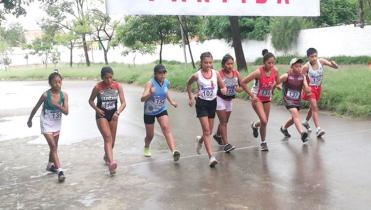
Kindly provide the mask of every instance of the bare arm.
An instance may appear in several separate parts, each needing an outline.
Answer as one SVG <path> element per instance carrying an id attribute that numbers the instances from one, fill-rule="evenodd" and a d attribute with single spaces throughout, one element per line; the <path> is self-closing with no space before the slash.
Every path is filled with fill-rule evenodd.
<path id="1" fill-rule="evenodd" d="M 197 74 L 194 74 L 188 79 L 187 84 L 187 89 L 188 97 L 189 103 L 188 101 L 189 106 L 193 106 L 193 100 L 192 85 L 196 80 L 197 82 L 198 77 L 197 79 Z"/>
<path id="2" fill-rule="evenodd" d="M 64 99 L 63 104 L 60 108 L 61 112 L 66 115 L 68 115 L 69 111 L 68 100 L 69 102 L 68 98 L 69 99 L 68 95 L 65 91 L 63 94 L 64 94 Z M 59 104 L 58 105 L 59 107 Z"/>
<path id="3" fill-rule="evenodd" d="M 282 83 L 286 82 L 288 77 L 288 73 L 286 73 L 280 76 L 280 82 Z"/>
<path id="4" fill-rule="evenodd" d="M 311 89 L 308 84 L 307 80 L 306 80 L 304 76 L 303 87 L 304 85 L 304 90 L 307 94 L 308 96 L 311 95 Z"/>
<path id="5" fill-rule="evenodd" d="M 126 107 L 126 102 L 123 90 L 121 83 L 119 86 L 119 94 L 120 106 L 117 111 L 119 115 Z"/>
<path id="6" fill-rule="evenodd" d="M 91 94 L 89 98 L 89 102 L 90 106 L 94 109 L 99 116 L 103 117 L 104 115 L 104 111 L 100 109 L 95 105 L 94 101 L 98 94 L 98 89 L 97 91 L 96 87 L 94 87 Z"/>
<path id="7" fill-rule="evenodd" d="M 217 80 L 218 86 L 219 87 L 222 94 L 225 95 L 227 94 L 227 88 L 225 86 L 224 82 L 223 82 L 219 73 L 220 72 L 216 72 L 217 76 Z"/>
<path id="8" fill-rule="evenodd" d="M 146 101 L 150 98 L 154 91 L 152 89 L 152 84 L 150 81 L 146 83 L 144 91 L 141 98 L 141 102 L 145 102 Z"/>
<path id="9" fill-rule="evenodd" d="M 335 69 L 338 69 L 338 64 L 334 61 L 333 60 L 331 61 L 321 58 L 320 61 L 321 64 L 324 65 L 328 66 Z"/>
<path id="10" fill-rule="evenodd" d="M 43 93 L 33 109 L 32 110 L 31 112 L 27 123 L 28 127 L 32 127 L 32 120 L 37 111 L 41 105 L 45 100 L 47 97 L 46 93 Z"/>
<path id="11" fill-rule="evenodd" d="M 238 72 L 237 76 L 239 84 L 244 91 L 251 97 L 253 97 L 253 95 L 247 86 L 247 84 L 242 82 L 242 79 L 240 74 Z"/>
<path id="12" fill-rule="evenodd" d="M 275 75 L 276 87 L 278 90 L 282 90 L 281 82 L 280 77 L 280 75 L 278 71 L 275 71 Z"/>
<path id="13" fill-rule="evenodd" d="M 309 69 L 308 64 L 304 64 L 306 65 L 303 65 L 302 72 L 304 75 L 307 75 L 308 71 L 308 67 Z"/>

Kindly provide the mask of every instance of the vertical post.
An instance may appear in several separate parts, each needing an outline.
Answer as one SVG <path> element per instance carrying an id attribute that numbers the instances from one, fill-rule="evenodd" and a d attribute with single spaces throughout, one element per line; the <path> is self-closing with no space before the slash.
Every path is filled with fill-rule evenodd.
<path id="1" fill-rule="evenodd" d="M 185 39 L 184 32 L 180 16 L 178 16 L 178 20 L 180 24 L 179 23 L 180 27 L 181 34 L 183 46 L 184 57 L 185 63 L 185 70 L 187 70 L 187 62 L 186 47 L 186 43 Z"/>

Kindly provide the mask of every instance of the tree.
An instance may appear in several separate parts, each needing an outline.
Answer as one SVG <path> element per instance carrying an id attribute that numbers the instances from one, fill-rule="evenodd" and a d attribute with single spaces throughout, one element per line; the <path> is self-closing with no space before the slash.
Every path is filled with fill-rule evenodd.
<path id="1" fill-rule="evenodd" d="M 297 43 L 298 36 L 301 29 L 306 28 L 312 24 L 306 20 L 302 18 L 294 17 L 276 17 L 272 22 L 271 29 L 272 43 L 274 48 L 278 50 L 283 51 L 286 53 Z"/>
<path id="2" fill-rule="evenodd" d="M 243 50 L 242 46 L 240 30 L 239 26 L 238 17 L 236 16 L 230 16 L 229 19 L 231 28 L 233 44 L 232 44 L 234 48 L 235 52 L 236 59 L 237 63 L 238 70 L 247 70 L 247 66 L 246 61 Z"/>
<path id="3" fill-rule="evenodd" d="M 158 43 L 160 44 L 159 57 L 159 62 L 162 63 L 162 57 L 163 45 L 167 43 L 175 43 L 179 41 L 179 37 L 180 31 L 177 18 L 173 16 L 130 16 L 126 18 L 125 23 L 122 27 L 120 35 L 118 34 L 119 38 L 126 47 L 132 48 L 136 46 L 138 40 L 141 44 L 148 45 L 154 45 L 154 46 Z"/>
<path id="4" fill-rule="evenodd" d="M 358 0 L 359 14 L 359 19 L 361 27 L 362 29 L 365 25 L 366 20 L 371 20 L 371 0 Z"/>
<path id="5" fill-rule="evenodd" d="M 77 35 L 72 31 L 70 31 L 67 33 L 63 32 L 56 35 L 55 40 L 57 43 L 66 46 L 70 51 L 70 55 L 69 64 L 71 68 L 73 65 L 73 50 L 78 39 Z"/>
<path id="6" fill-rule="evenodd" d="M 96 9 L 92 10 L 91 15 L 92 24 L 95 29 L 94 34 L 95 32 L 95 36 L 99 43 L 101 48 L 103 49 L 104 55 L 105 64 L 108 65 L 108 59 L 107 55 L 109 50 L 111 46 L 111 42 L 115 33 L 115 31 L 119 23 L 118 21 L 112 21 L 110 17 L 101 11 Z"/>

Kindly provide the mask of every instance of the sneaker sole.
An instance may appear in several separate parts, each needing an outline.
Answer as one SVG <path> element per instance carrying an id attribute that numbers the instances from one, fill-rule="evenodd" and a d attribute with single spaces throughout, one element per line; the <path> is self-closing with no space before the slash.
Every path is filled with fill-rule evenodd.
<path id="1" fill-rule="evenodd" d="M 258 128 L 254 127 L 254 123 L 251 124 L 251 128 L 253 131 L 253 136 L 256 138 L 258 138 L 259 134 L 258 132 Z"/>
<path id="2" fill-rule="evenodd" d="M 321 132 L 316 136 L 319 138 L 320 138 L 326 133 L 323 131 Z"/>
<path id="3" fill-rule="evenodd" d="M 219 138 L 214 135 L 213 138 L 219 145 L 223 145 L 221 139 L 217 139 Z"/>
<path id="4" fill-rule="evenodd" d="M 305 134 L 304 135 L 301 139 L 303 143 L 306 143 L 308 140 L 308 134 L 307 133 Z"/>
<path id="5" fill-rule="evenodd" d="M 173 155 L 174 160 L 175 162 L 179 160 L 180 158 L 180 153 L 177 151 L 175 151 Z"/>
<path id="6" fill-rule="evenodd" d="M 216 161 L 214 161 L 208 165 L 212 168 L 213 168 L 219 163 Z"/>
<path id="7" fill-rule="evenodd" d="M 283 134 L 285 138 L 290 138 L 292 136 L 290 135 L 286 135 L 283 131 L 281 127 L 280 129 L 281 133 Z"/>
<path id="8" fill-rule="evenodd" d="M 202 144 L 201 142 L 200 144 L 200 140 L 197 136 L 196 139 L 196 152 L 199 156 L 201 154 Z"/>
<path id="9" fill-rule="evenodd" d="M 61 177 L 58 177 L 58 182 L 60 183 L 64 182 L 66 178 L 65 177 L 65 176 Z"/>
<path id="10" fill-rule="evenodd" d="M 225 153 L 229 153 L 234 150 L 235 150 L 235 147 L 234 146 L 228 150 L 225 150 Z"/>

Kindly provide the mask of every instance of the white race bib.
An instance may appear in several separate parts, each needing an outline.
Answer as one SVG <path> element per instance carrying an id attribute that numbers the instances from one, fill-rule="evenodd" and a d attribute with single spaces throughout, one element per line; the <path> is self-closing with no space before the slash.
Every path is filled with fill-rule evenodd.
<path id="1" fill-rule="evenodd" d="M 300 97 L 300 92 L 295 90 L 288 89 L 286 95 L 287 97 L 291 99 L 298 100 Z"/>
<path id="2" fill-rule="evenodd" d="M 102 102 L 102 108 L 104 108 L 106 110 L 111 110 L 115 109 L 115 102 L 113 101 L 108 101 L 106 102 Z"/>

